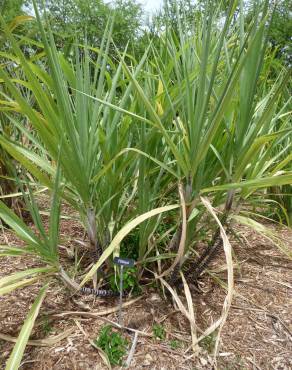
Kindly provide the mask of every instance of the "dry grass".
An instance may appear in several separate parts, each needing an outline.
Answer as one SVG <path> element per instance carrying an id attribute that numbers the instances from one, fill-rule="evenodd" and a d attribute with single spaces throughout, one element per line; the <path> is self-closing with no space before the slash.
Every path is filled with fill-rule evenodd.
<path id="1" fill-rule="evenodd" d="M 221 332 L 221 342 L 217 360 L 219 370 L 254 369 L 288 369 L 292 367 L 291 308 L 291 283 L 292 279 L 291 262 L 270 243 L 246 228 L 237 226 L 237 232 L 242 234 L 248 243 L 240 244 L 236 241 L 232 241 L 239 268 L 235 269 L 235 294 L 227 320 Z M 100 369 L 107 368 L 98 351 L 89 342 L 96 338 L 104 321 L 100 319 L 78 314 L 63 316 L 58 314 L 68 311 L 98 312 L 115 307 L 119 303 L 115 300 L 93 299 L 89 297 L 73 297 L 61 286 L 57 284 L 50 286 L 31 339 L 40 339 L 50 336 L 55 336 L 67 330 L 71 331 L 66 338 L 49 347 L 27 346 L 21 369 L 41 370 L 46 369 Z M 163 299 L 151 288 L 144 292 L 143 298 L 129 306 L 124 310 L 125 324 L 149 335 L 139 335 L 130 369 L 212 369 L 212 355 L 216 338 L 211 336 L 201 342 L 199 355 L 192 352 L 192 340 L 188 320 L 168 302 Z M 40 286 L 36 284 L 0 298 L 0 333 L 16 337 L 27 312 Z M 205 275 L 201 283 L 202 293 L 192 292 L 192 296 L 198 329 L 203 331 L 219 317 L 226 294 L 225 290 L 217 284 L 211 276 Z M 39 266 L 38 260 L 26 257 L 21 258 L 1 258 L 0 263 L 0 276 L 26 268 Z M 82 238 L 82 232 L 77 222 L 62 220 L 62 237 Z M 13 345 L 8 341 L 0 340 L 0 363 L 2 369 Z M 165 341 L 153 338 L 152 328 L 154 323 L 162 325 L 166 333 Z M 292 233 L 285 230 L 278 230 L 279 234 L 288 242 L 292 242 Z M 5 236 L 11 244 L 17 244 L 11 233 L 7 231 Z M 113 312 L 104 317 L 117 323 L 117 314 Z M 226 270 L 216 274 L 223 281 L 227 282 Z M 219 260 L 214 262 L 216 268 L 224 264 L 223 252 Z M 130 343 L 133 339 L 133 334 L 125 331 Z M 184 306 L 188 307 L 186 299 L 179 294 Z M 66 250 L 64 250 L 64 264 L 68 257 Z M 74 318 L 78 320 L 84 332 L 76 324 Z M 73 243 L 68 243 L 66 247 L 71 248 Z M 175 349 L 174 342 L 178 345 Z"/>

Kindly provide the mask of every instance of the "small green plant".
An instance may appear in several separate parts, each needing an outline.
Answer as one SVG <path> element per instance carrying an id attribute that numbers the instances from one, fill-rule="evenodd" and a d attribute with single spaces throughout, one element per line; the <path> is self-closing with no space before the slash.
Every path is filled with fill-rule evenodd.
<path id="1" fill-rule="evenodd" d="M 45 335 L 47 335 L 52 331 L 52 327 L 50 322 L 49 319 L 48 315 L 44 315 L 42 318 L 41 323 L 42 330 Z"/>
<path id="2" fill-rule="evenodd" d="M 133 291 L 137 293 L 140 291 L 140 287 L 137 278 L 137 271 L 136 267 L 131 267 L 133 268 L 127 268 L 123 273 L 123 288 L 124 290 L 128 290 L 133 289 Z M 110 277 L 110 283 L 111 289 L 115 291 L 119 290 L 120 276 L 119 272 L 116 276 L 116 278 L 114 274 Z"/>
<path id="3" fill-rule="evenodd" d="M 123 357 L 126 353 L 128 341 L 124 338 L 118 333 L 112 331 L 112 327 L 109 325 L 105 325 L 107 326 L 103 326 L 100 332 L 99 337 L 95 340 L 95 344 L 103 350 L 107 355 L 109 360 L 112 365 L 121 365 Z"/>
<path id="4" fill-rule="evenodd" d="M 174 350 L 180 348 L 181 346 L 181 342 L 177 340 L 173 339 L 174 340 L 171 340 L 170 339 L 169 344 L 171 348 L 172 349 Z"/>
<path id="5" fill-rule="evenodd" d="M 158 324 L 154 324 L 153 327 L 153 333 L 155 337 L 159 339 L 164 340 L 166 335 L 165 330 L 162 326 Z"/>
<path id="6" fill-rule="evenodd" d="M 200 343 L 203 348 L 210 353 L 214 350 L 214 348 L 216 341 L 216 335 L 213 333 L 204 338 Z"/>

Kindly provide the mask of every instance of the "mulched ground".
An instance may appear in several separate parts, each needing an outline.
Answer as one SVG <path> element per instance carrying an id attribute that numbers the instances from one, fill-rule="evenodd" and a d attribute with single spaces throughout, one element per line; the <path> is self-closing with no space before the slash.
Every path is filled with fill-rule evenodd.
<path id="1" fill-rule="evenodd" d="M 291 261 L 270 242 L 246 227 L 236 226 L 236 232 L 241 236 L 242 242 L 231 240 L 236 258 L 235 281 L 235 295 L 230 312 L 222 333 L 217 363 L 220 370 L 266 369 L 283 370 L 292 368 L 292 268 Z M 55 281 L 49 288 L 35 327 L 31 339 L 40 339 L 64 334 L 65 338 L 48 347 L 27 345 L 20 369 L 24 370 L 65 369 L 87 370 L 107 368 L 98 351 L 90 342 L 98 336 L 101 327 L 105 324 L 104 318 L 117 322 L 117 312 L 102 316 L 102 318 L 90 318 L 78 315 L 60 316 L 65 311 L 98 312 L 117 307 L 118 299 L 94 299 L 89 296 L 73 296 L 63 286 Z M 214 336 L 210 336 L 201 343 L 199 355 L 194 356 L 190 347 L 191 339 L 188 322 L 169 301 L 158 295 L 157 290 L 147 288 L 143 293 L 142 298 L 124 309 L 124 325 L 143 331 L 149 336 L 139 335 L 136 349 L 130 369 L 151 369 L 155 370 L 186 369 L 212 369 L 211 361 L 214 344 Z M 39 290 L 41 282 L 4 296 L 0 298 L 0 335 L 17 336 L 27 313 Z M 205 329 L 220 316 L 226 292 L 211 276 L 204 275 L 200 286 L 202 293 L 193 292 L 193 298 L 196 314 L 196 322 L 200 328 Z M 61 231 L 64 242 L 61 251 L 65 263 L 74 255 L 73 248 L 82 248 L 72 241 L 83 238 L 83 231 L 77 221 L 63 220 Z M 38 260 L 27 256 L 18 258 L 5 257 L 0 259 L 0 277 L 27 268 L 41 266 Z M 0 341 L 0 369 L 4 369 L 6 361 L 14 345 L 6 339 Z M 0 244 L 20 245 L 12 233 L 6 230 L 0 237 Z M 154 324 L 163 325 L 166 335 L 162 341 L 154 337 L 152 329 Z M 292 247 L 292 231 L 278 228 L 277 233 Z M 225 263 L 222 255 L 212 267 L 217 270 Z M 215 273 L 222 281 L 226 281 L 226 271 Z M 123 334 L 132 342 L 133 335 L 127 332 Z M 275 225 L 268 226 L 275 230 Z M 69 244 L 68 235 L 72 240 Z"/>

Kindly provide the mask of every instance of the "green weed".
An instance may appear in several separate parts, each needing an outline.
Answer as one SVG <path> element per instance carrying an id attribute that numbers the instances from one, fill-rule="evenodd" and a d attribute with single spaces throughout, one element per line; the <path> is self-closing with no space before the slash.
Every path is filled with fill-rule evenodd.
<path id="1" fill-rule="evenodd" d="M 137 268 L 135 267 L 131 267 L 133 268 L 128 268 L 124 270 L 123 275 L 123 289 L 126 290 L 132 290 L 136 293 L 140 292 L 141 289 L 138 282 L 137 275 Z M 119 290 L 120 278 L 120 273 L 118 273 L 115 277 L 114 273 L 110 278 L 110 284 L 111 288 L 114 292 Z"/>
<path id="2" fill-rule="evenodd" d="M 166 335 L 165 329 L 163 328 L 164 327 L 158 324 L 154 324 L 152 329 L 153 331 L 154 336 L 159 339 L 164 340 Z"/>
<path id="3" fill-rule="evenodd" d="M 128 343 L 127 339 L 123 338 L 119 333 L 112 331 L 112 327 L 109 325 L 105 325 L 101 330 L 99 336 L 95 341 L 95 344 L 103 350 L 107 355 L 109 360 L 112 365 L 121 365 L 123 356 L 126 354 Z"/>
<path id="4" fill-rule="evenodd" d="M 200 343 L 200 344 L 204 349 L 210 353 L 214 350 L 214 348 L 216 341 L 216 335 L 213 333 L 204 338 Z"/>
<path id="5" fill-rule="evenodd" d="M 44 315 L 42 318 L 41 323 L 41 327 L 44 334 L 47 335 L 51 333 L 52 329 L 51 323 L 50 323 L 48 315 Z"/>
<path id="6" fill-rule="evenodd" d="M 180 341 L 174 339 L 169 341 L 169 346 L 170 344 L 171 349 L 175 350 L 176 349 L 181 348 L 182 345 Z"/>

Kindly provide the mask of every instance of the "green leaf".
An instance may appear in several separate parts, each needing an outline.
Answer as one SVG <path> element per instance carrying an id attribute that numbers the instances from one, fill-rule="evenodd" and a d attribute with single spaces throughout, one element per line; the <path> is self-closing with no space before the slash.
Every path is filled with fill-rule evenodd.
<path id="1" fill-rule="evenodd" d="M 201 193 L 206 193 L 215 191 L 219 191 L 233 189 L 258 188 L 264 188 L 274 186 L 278 186 L 288 184 L 292 184 L 292 172 L 291 172 L 286 173 L 288 174 L 269 177 L 264 177 L 262 178 L 249 180 L 238 183 L 227 184 L 221 185 L 205 188 L 201 190 Z"/>
<path id="2" fill-rule="evenodd" d="M 28 228 L 24 222 L 1 201 L 0 202 L 0 216 L 4 221 L 6 223 L 10 226 L 21 239 L 25 241 L 31 245 L 31 244 L 35 246 L 39 244 L 39 240 L 33 233 L 30 228 Z"/>
<path id="3" fill-rule="evenodd" d="M 15 290 L 16 289 L 21 288 L 25 286 L 30 285 L 38 281 L 39 281 L 39 277 L 32 277 L 34 278 L 26 279 L 22 280 L 11 284 L 10 285 L 6 285 L 1 288 L 0 289 L 0 296 L 2 296 L 11 292 Z"/>
<path id="4" fill-rule="evenodd" d="M 19 335 L 16 343 L 6 365 L 5 370 L 17 370 L 21 362 L 25 348 L 32 330 L 36 319 L 45 296 L 48 287 L 47 283 L 40 291 L 29 312 L 23 325 Z"/>
<path id="5" fill-rule="evenodd" d="M 0 279 L 0 288 L 9 285 L 29 276 L 37 274 L 46 273 L 56 272 L 57 270 L 56 268 L 48 266 L 49 267 L 42 267 L 29 269 L 12 274 L 8 276 L 6 276 Z"/>

